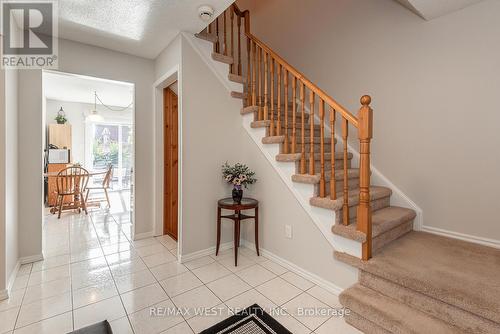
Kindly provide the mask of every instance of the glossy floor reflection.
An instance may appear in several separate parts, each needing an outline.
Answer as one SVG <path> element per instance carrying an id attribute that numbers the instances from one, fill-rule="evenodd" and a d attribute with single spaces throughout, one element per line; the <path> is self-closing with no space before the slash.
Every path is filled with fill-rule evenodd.
<path id="1" fill-rule="evenodd" d="M 298 311 L 302 307 L 331 309 L 340 307 L 337 297 L 302 277 L 263 257 L 257 257 L 253 249 L 241 248 L 238 267 L 234 267 L 232 250 L 225 250 L 217 257 L 211 255 L 182 264 L 177 262 L 177 243 L 168 236 L 131 241 L 132 226 L 129 212 L 108 212 L 94 209 L 88 216 L 66 213 L 60 221 L 51 215 L 45 217 L 43 225 L 43 244 L 45 257 L 43 261 L 24 265 L 20 268 L 10 299 L 0 302 L 0 333 L 38 333 L 63 334 L 105 319 L 111 322 L 114 333 L 121 334 L 136 333 L 197 333 L 230 316 L 230 311 L 257 303 L 268 310 L 277 310 L 275 318 L 294 333 L 358 333 L 355 329 L 345 324 L 342 318 L 326 316 L 303 317 Z M 178 312 L 156 316 L 151 315 L 152 306 L 157 310 L 177 310 Z M 200 314 L 200 308 L 214 308 L 214 314 Z"/>

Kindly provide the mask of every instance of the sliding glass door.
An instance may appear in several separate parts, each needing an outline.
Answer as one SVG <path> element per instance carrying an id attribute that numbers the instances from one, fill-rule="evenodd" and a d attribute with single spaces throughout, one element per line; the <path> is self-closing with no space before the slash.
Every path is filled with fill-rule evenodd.
<path id="1" fill-rule="evenodd" d="M 131 183 L 131 177 L 133 170 L 133 135 L 132 130 L 133 128 L 131 124 L 117 124 L 102 122 L 93 122 L 88 124 L 88 134 L 86 141 L 86 146 L 89 147 L 87 157 L 86 166 L 90 166 L 93 171 L 105 171 L 111 165 L 113 169 L 112 188 L 116 190 L 130 189 Z"/>

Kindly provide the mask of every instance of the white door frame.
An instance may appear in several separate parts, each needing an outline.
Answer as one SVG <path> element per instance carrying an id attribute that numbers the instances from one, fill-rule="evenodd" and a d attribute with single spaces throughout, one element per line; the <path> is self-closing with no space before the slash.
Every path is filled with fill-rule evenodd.
<path id="1" fill-rule="evenodd" d="M 183 164 L 182 157 L 182 96 L 181 70 L 179 64 L 168 71 L 157 80 L 153 85 L 153 102 L 155 114 L 154 118 L 155 122 L 155 157 L 154 164 L 155 170 L 154 178 L 155 182 L 154 195 L 154 235 L 157 236 L 163 235 L 163 219 L 164 215 L 163 211 L 164 201 L 164 134 L 163 127 L 164 123 L 163 113 L 164 115 L 163 90 L 177 81 L 178 85 L 178 153 L 178 247 L 177 251 L 179 261 L 182 247 L 182 227 L 183 223 L 182 216 L 182 168 Z"/>

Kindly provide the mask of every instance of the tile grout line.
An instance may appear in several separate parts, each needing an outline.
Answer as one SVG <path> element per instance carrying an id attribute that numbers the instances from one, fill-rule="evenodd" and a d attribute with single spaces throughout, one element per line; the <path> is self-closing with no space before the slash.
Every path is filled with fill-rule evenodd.
<path id="1" fill-rule="evenodd" d="M 104 254 L 104 252 L 101 241 L 98 234 L 97 235 L 97 230 L 95 226 L 94 220 L 91 216 L 91 221 L 97 237 L 98 242 L 108 269 L 111 275 L 111 279 L 112 279 L 121 304 L 125 313 L 125 315 L 129 324 L 129 326 L 134 334 L 135 334 L 135 329 L 134 329 L 130 320 L 129 315 L 127 311 L 123 302 L 123 300 L 117 286 L 115 278 L 111 270 L 108 260 Z M 113 214 L 111 214 L 111 216 L 115 224 L 118 225 L 115 220 Z M 121 234 L 122 230 L 120 225 L 119 228 Z M 130 244 L 130 241 L 126 235 L 125 236 L 129 242 Z M 108 299 L 110 299 L 116 297 L 114 296 L 109 298 Z M 117 318 L 119 319 L 114 319 L 116 320 L 123 319 L 121 318 Z"/>

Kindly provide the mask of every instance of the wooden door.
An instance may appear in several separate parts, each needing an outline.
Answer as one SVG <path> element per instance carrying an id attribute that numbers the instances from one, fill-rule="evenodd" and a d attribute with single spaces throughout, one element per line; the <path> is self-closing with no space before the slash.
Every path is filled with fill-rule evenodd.
<path id="1" fill-rule="evenodd" d="M 164 233 L 177 240 L 178 236 L 178 148 L 178 97 L 169 87 L 164 90 Z"/>

